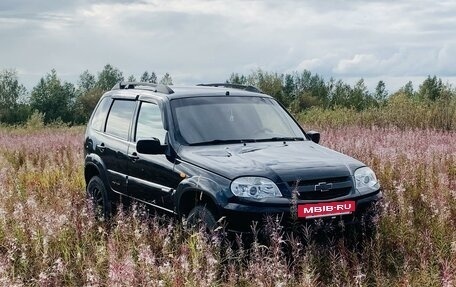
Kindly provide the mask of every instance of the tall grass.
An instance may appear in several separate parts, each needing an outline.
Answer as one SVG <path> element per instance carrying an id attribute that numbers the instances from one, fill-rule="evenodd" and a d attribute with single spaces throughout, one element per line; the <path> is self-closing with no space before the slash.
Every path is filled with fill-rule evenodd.
<path id="1" fill-rule="evenodd" d="M 179 222 L 169 217 L 147 216 L 142 206 L 133 206 L 130 211 L 120 213 L 110 222 L 99 222 L 94 219 L 93 211 L 85 198 L 83 171 L 82 128 L 46 128 L 35 130 L 23 128 L 0 128 L 0 286 L 263 286 L 455 286 L 456 279 L 456 132 L 430 129 L 412 129 L 392 127 L 321 127 L 322 144 L 358 158 L 373 167 L 384 188 L 385 200 L 381 215 L 378 219 L 378 232 L 372 236 L 353 236 L 348 228 L 344 233 L 321 233 L 303 225 L 300 233 L 286 232 L 271 218 L 269 242 L 255 241 L 247 246 L 240 240 L 226 240 L 222 232 L 210 235 L 187 229 Z"/>
<path id="2" fill-rule="evenodd" d="M 354 125 L 366 127 L 377 126 L 385 127 L 394 126 L 402 129 L 415 128 L 426 129 L 426 128 L 446 130 L 456 130 L 456 100 L 446 99 L 441 99 L 434 102 L 430 102 L 409 98 L 403 94 L 399 94 L 388 100 L 385 106 L 373 107 L 360 111 L 348 108 L 344 108 L 326 109 L 315 107 L 299 114 L 298 118 L 301 122 L 312 125 L 322 126 L 343 127 L 349 125 Z"/>

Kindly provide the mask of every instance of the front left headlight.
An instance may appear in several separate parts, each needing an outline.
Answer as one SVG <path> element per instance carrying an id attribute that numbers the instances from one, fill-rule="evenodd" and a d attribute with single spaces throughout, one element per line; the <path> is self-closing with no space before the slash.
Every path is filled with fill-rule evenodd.
<path id="1" fill-rule="evenodd" d="M 354 174 L 355 182 L 356 189 L 362 194 L 363 194 L 376 191 L 380 188 L 380 185 L 378 181 L 374 172 L 368 167 L 363 167 L 357 169 Z"/>
<path id="2" fill-rule="evenodd" d="M 260 177 L 241 177 L 234 180 L 231 184 L 231 190 L 233 194 L 239 197 L 243 197 L 259 199 L 265 198 L 278 197 L 283 197 L 279 189 L 275 183 L 271 180 L 266 178 Z"/>

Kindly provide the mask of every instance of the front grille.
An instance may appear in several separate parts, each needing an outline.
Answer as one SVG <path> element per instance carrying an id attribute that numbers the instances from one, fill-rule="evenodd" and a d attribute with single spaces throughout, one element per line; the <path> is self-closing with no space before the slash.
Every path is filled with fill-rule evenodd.
<path id="1" fill-rule="evenodd" d="M 293 191 L 298 193 L 298 199 L 305 200 L 324 200 L 336 198 L 345 196 L 349 194 L 353 186 L 352 182 L 351 177 L 347 176 L 348 177 L 323 178 L 319 179 L 301 180 L 297 182 L 288 182 L 288 184 Z M 315 186 L 321 184 L 321 183 L 332 184 L 332 188 L 326 191 L 315 190 Z"/>
<path id="2" fill-rule="evenodd" d="M 292 181 L 288 182 L 288 185 L 293 188 L 303 186 L 310 186 L 310 185 L 314 186 L 322 182 L 331 183 L 337 183 L 351 181 L 351 178 L 346 176 L 342 176 L 344 177 L 324 178 L 318 179 L 304 180 Z"/>
<path id="3" fill-rule="evenodd" d="M 298 193 L 298 198 L 304 200 L 322 200 L 335 198 L 344 196 L 348 195 L 351 189 L 352 188 L 341 188 L 339 189 L 334 189 L 324 192 L 317 191 L 307 192 L 302 192 Z"/>

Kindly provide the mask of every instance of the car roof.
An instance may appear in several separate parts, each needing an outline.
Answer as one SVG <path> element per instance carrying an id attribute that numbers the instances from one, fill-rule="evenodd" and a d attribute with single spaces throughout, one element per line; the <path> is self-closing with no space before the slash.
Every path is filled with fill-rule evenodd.
<path id="1" fill-rule="evenodd" d="M 103 97 L 110 96 L 114 98 L 135 99 L 145 99 L 149 98 L 167 100 L 182 98 L 198 97 L 221 96 L 225 97 L 228 96 L 239 96 L 272 98 L 271 96 L 258 92 L 247 91 L 242 89 L 227 87 L 201 86 L 171 86 L 164 86 L 172 92 L 168 93 L 162 92 L 145 86 L 141 86 L 133 88 L 126 88 L 114 89 L 106 93 Z"/>

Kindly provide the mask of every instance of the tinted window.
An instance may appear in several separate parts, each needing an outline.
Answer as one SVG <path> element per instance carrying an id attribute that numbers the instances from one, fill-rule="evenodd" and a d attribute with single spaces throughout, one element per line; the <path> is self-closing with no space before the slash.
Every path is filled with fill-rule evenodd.
<path id="1" fill-rule="evenodd" d="M 162 119 L 161 116 L 161 112 L 158 106 L 155 104 L 143 102 L 141 106 L 138 118 L 136 135 L 135 140 L 143 138 L 150 138 L 154 137 L 160 140 L 161 143 L 163 144 L 165 140 L 166 131 L 163 127 Z"/>
<path id="2" fill-rule="evenodd" d="M 108 113 L 111 102 L 111 98 L 104 98 L 100 103 L 97 108 L 93 116 L 91 123 L 92 128 L 99 131 L 103 131 L 107 113 Z"/>
<path id="3" fill-rule="evenodd" d="M 128 138 L 128 133 L 131 119 L 134 112 L 136 102 L 134 101 L 119 100 L 115 100 L 112 106 L 107 120 L 106 127 L 106 133 L 113 135 L 122 139 L 127 140 Z"/>
<path id="4" fill-rule="evenodd" d="M 184 141 L 189 144 L 195 144 L 216 141 L 256 140 L 260 141 L 277 140 L 280 138 L 293 138 L 304 140 L 305 137 L 300 128 L 275 100 L 261 97 L 239 97 L 232 96 L 228 97 L 201 97 L 177 99 L 171 101 L 176 127 Z"/>

